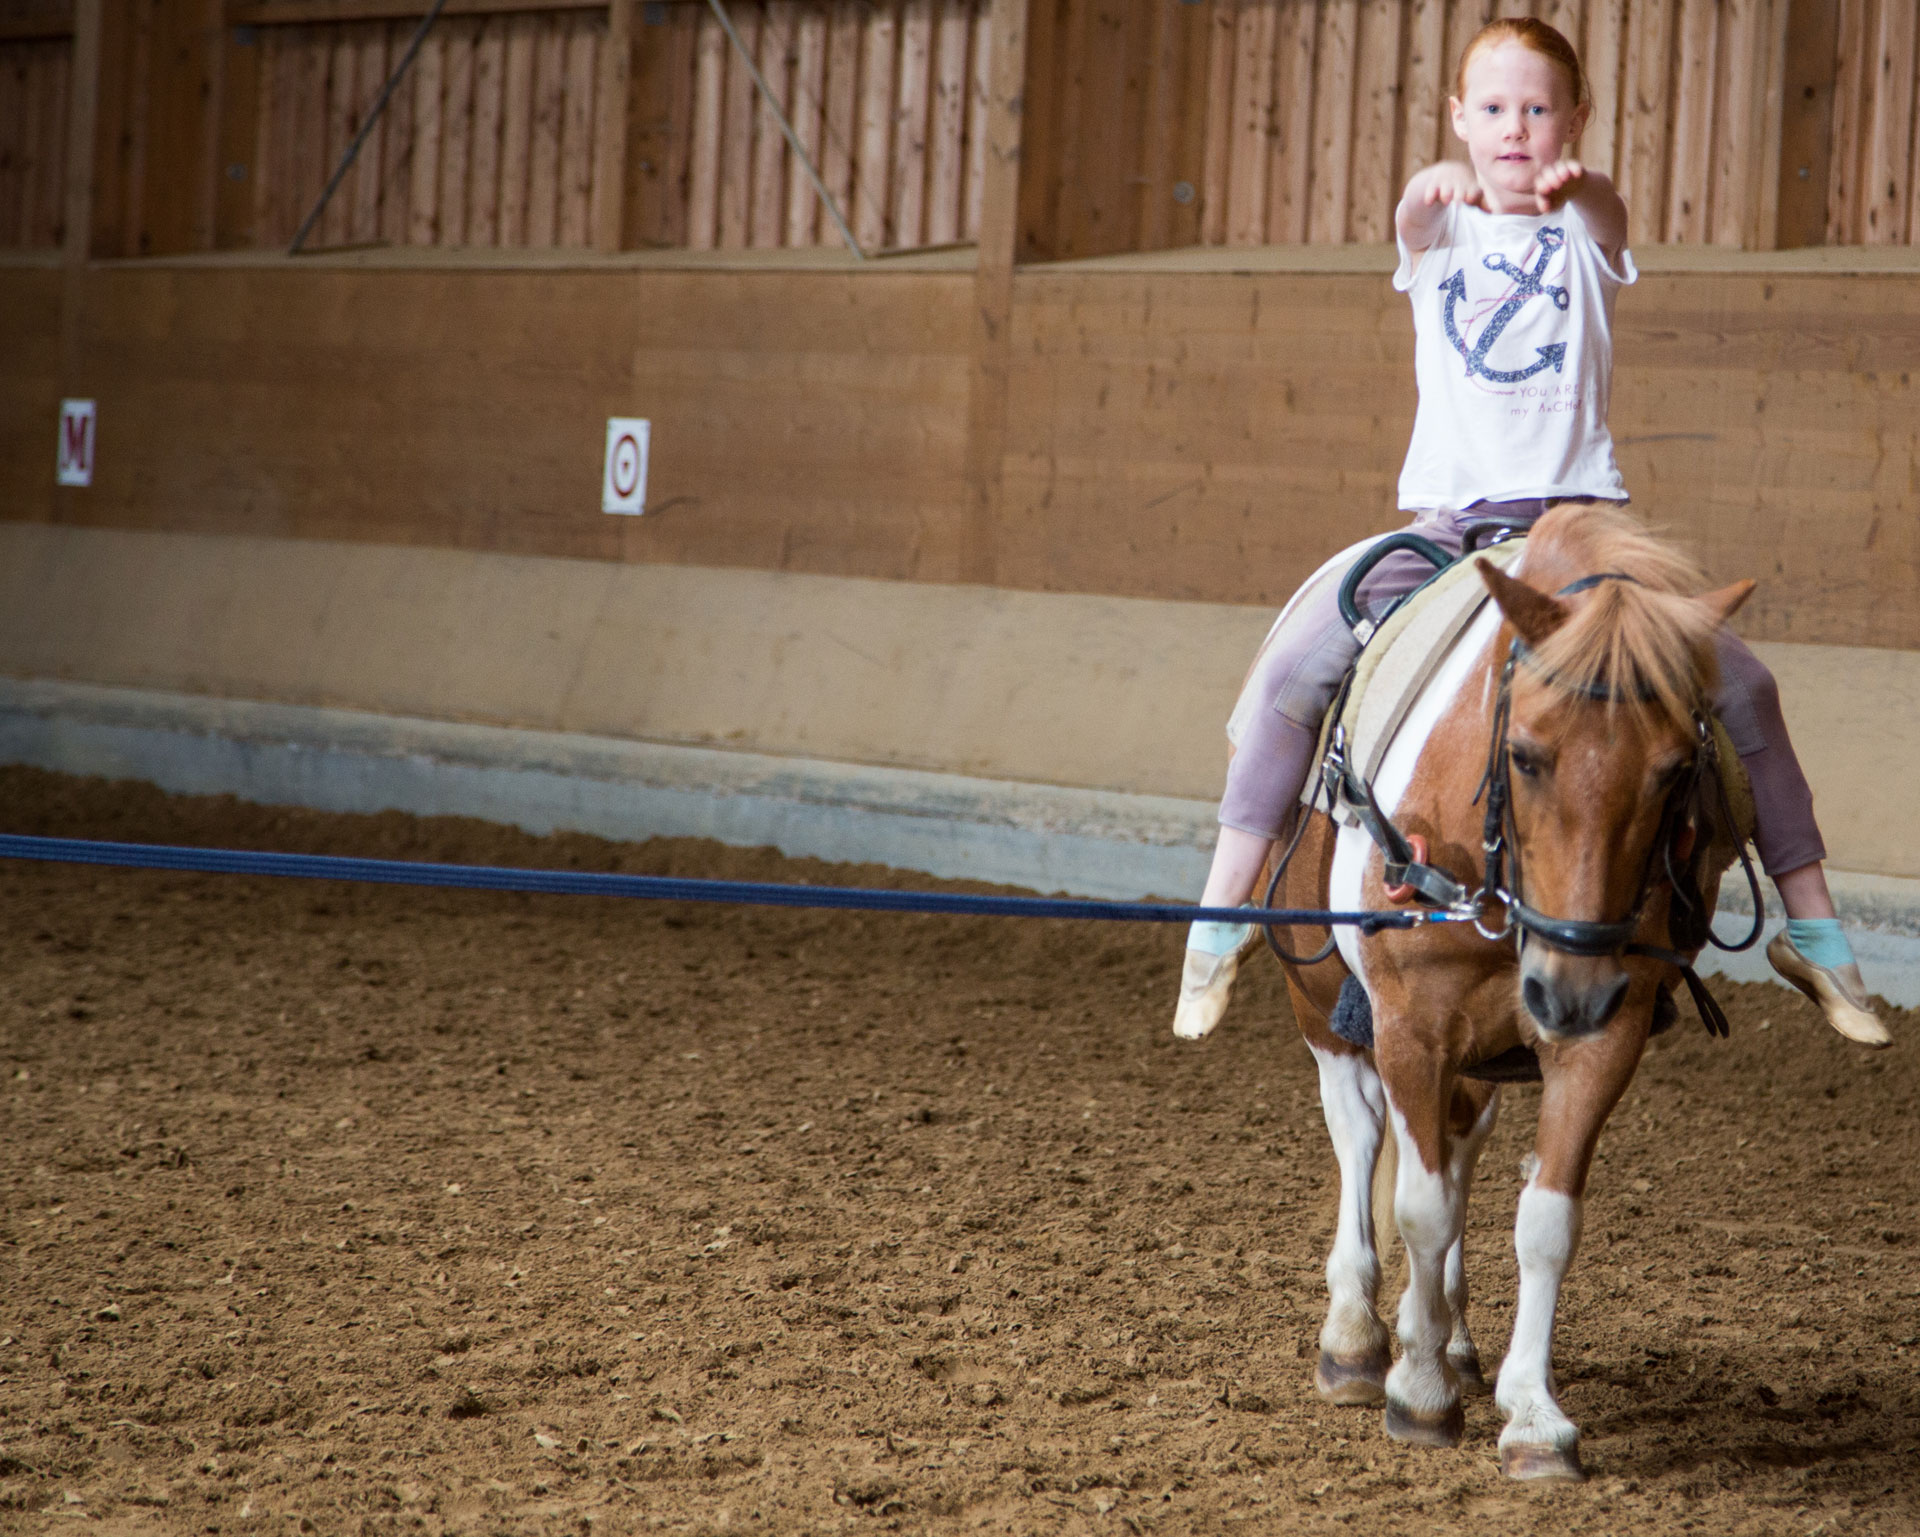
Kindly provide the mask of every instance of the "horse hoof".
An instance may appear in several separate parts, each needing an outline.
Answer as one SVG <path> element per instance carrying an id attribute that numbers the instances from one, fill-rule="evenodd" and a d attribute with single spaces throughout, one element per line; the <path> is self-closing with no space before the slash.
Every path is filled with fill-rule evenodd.
<path id="1" fill-rule="evenodd" d="M 1389 1399 L 1385 1411 L 1385 1431 L 1391 1439 L 1412 1445 L 1436 1448 L 1451 1448 L 1458 1445 L 1464 1433 L 1465 1416 L 1463 1407 L 1457 1402 L 1449 1409 L 1434 1415 L 1421 1414 Z"/>
<path id="2" fill-rule="evenodd" d="M 1585 1482 L 1586 1476 L 1579 1459 L 1577 1445 L 1563 1449 L 1549 1446 L 1516 1443 L 1502 1448 L 1500 1454 L 1502 1471 L 1506 1476 L 1518 1480 Z"/>
<path id="3" fill-rule="evenodd" d="M 1351 1406 L 1373 1406 L 1385 1402 L 1385 1379 L 1392 1363 L 1387 1353 L 1383 1348 L 1377 1353 L 1344 1361 L 1325 1351 L 1320 1354 L 1314 1375 L 1315 1387 L 1322 1397 L 1333 1404 Z"/>
<path id="4" fill-rule="evenodd" d="M 1448 1360 L 1458 1379 L 1461 1392 L 1468 1396 L 1487 1396 L 1491 1391 L 1491 1386 L 1486 1379 L 1477 1350 L 1471 1349 L 1459 1354 L 1449 1353 Z"/>

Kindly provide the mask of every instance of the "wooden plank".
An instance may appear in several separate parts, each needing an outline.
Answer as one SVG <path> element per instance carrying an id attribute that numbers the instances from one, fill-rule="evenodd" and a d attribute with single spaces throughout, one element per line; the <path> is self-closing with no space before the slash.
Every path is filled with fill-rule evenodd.
<path id="1" fill-rule="evenodd" d="M 721 249 L 741 249 L 747 245 L 750 221 L 753 126 L 759 104 L 746 59 L 757 51 L 760 28 L 760 15 L 742 12 L 732 18 L 742 46 L 727 45 L 725 57 L 725 91 L 720 144 L 718 244 Z"/>
<path id="2" fill-rule="evenodd" d="M 934 31 L 933 0 L 904 0 L 900 26 L 900 41 L 893 131 L 892 195 L 889 220 L 894 248 L 916 247 L 925 243 L 928 145 Z"/>
<path id="3" fill-rule="evenodd" d="M 1197 101 L 1190 110 L 1185 94 L 1185 53 L 1180 11 L 1195 9 L 1160 3 L 1150 6 L 1150 30 L 1143 70 L 1142 133 L 1138 205 L 1135 216 L 1135 250 L 1160 250 L 1172 245 L 1171 230 L 1178 204 L 1172 190 L 1179 177 L 1180 136 L 1185 116 L 1198 117 Z"/>
<path id="4" fill-rule="evenodd" d="M 701 14 L 689 8 L 674 12 L 642 12 L 634 31 L 628 92 L 625 214 L 621 244 L 638 248 L 688 244 L 688 187 L 698 69 L 696 61 Z"/>
<path id="5" fill-rule="evenodd" d="M 932 99 L 928 143 L 926 242 L 935 246 L 960 240 L 963 226 L 962 201 L 967 111 L 969 5 L 966 0 L 941 0 L 937 17 L 932 66 Z"/>
<path id="6" fill-rule="evenodd" d="M 97 159 L 105 33 L 104 0 L 79 0 L 75 7 L 64 140 L 65 184 L 61 215 L 63 263 L 70 271 L 82 265 L 93 249 Z M 62 329 L 63 373 L 75 348 L 80 317 L 71 282 L 63 282 Z"/>
<path id="7" fill-rule="evenodd" d="M 1072 126 L 1076 121 L 1081 77 L 1071 52 L 1076 30 L 1084 27 L 1084 10 L 1076 11 L 1074 0 L 1039 0 L 1031 6 L 1025 43 L 1026 97 L 1034 108 L 1021 114 L 1022 172 L 1018 178 L 1021 261 L 1053 260 L 1061 245 L 1060 198 L 1063 179 L 1072 173 L 1077 146 Z"/>
<path id="8" fill-rule="evenodd" d="M 326 60 L 325 89 L 325 132 L 320 185 L 313 190 L 316 197 L 341 159 L 355 129 L 356 82 L 358 51 L 354 27 L 344 27 L 330 30 L 323 43 Z M 318 225 L 309 236 L 309 243 L 316 246 L 339 246 L 349 241 L 355 184 L 354 174 L 350 172 L 337 188 L 324 209 Z M 303 197 L 302 202 L 311 209 L 312 201 Z"/>
<path id="9" fill-rule="evenodd" d="M 215 131 L 210 167 L 215 179 L 212 242 L 215 249 L 249 248 L 262 242 L 255 221 L 255 188 L 265 167 L 256 158 L 256 149 L 268 108 L 264 95 L 268 82 L 265 51 L 258 33 L 242 34 L 224 27 L 214 35 L 224 55 L 221 91 L 216 112 L 211 114 Z"/>
<path id="10" fill-rule="evenodd" d="M 589 218 L 591 244 L 600 251 L 615 251 L 624 247 L 628 197 L 627 156 L 630 141 L 637 137 L 632 130 L 636 0 L 610 0 L 606 33 L 601 42 L 593 108 L 591 188 Z"/>
<path id="11" fill-rule="evenodd" d="M 222 153 L 226 145 L 225 120 L 228 114 L 228 63 L 232 52 L 221 16 L 224 0 L 197 0 L 194 31 L 189 45 L 198 59 L 192 113 L 195 128 L 191 174 L 193 191 L 192 248 L 204 251 L 216 249 L 228 162 Z"/>
<path id="12" fill-rule="evenodd" d="M 1717 14 L 1726 0 L 1680 0 L 1670 169 L 1667 176 L 1666 238 L 1672 242 L 1701 243 L 1707 239 L 1711 214 L 1714 114 L 1718 99 Z M 1750 158 L 1756 147 L 1749 141 L 1742 148 Z"/>
<path id="13" fill-rule="evenodd" d="M 1251 247 L 1267 240 L 1266 208 L 1271 130 L 1275 109 L 1275 83 L 1274 79 L 1276 7 L 1251 3 L 1240 8 L 1236 21 L 1233 59 L 1231 124 L 1226 191 L 1227 205 L 1225 244 Z"/>
<path id="14" fill-rule="evenodd" d="M 1587 7 L 1585 0 L 1540 0 L 1535 13 L 1540 19 L 1560 32 L 1579 51 L 1581 44 Z M 1617 0 L 1595 0 L 1600 4 L 1617 3 Z"/>
<path id="15" fill-rule="evenodd" d="M 360 34 L 356 54 L 352 124 L 355 131 L 370 121 L 372 125 L 356 159 L 349 184 L 342 186 L 340 196 L 351 196 L 350 215 L 351 240 L 371 243 L 381 236 L 380 203 L 386 163 L 387 138 L 392 125 L 387 112 L 374 119 L 371 112 L 385 81 L 388 65 L 386 24 L 374 22 L 355 29 Z"/>
<path id="16" fill-rule="evenodd" d="M 1447 18 L 1445 0 L 1411 0 L 1406 22 L 1406 48 L 1402 99 L 1401 157 L 1394 199 L 1411 175 L 1444 157 L 1443 135 L 1452 136 L 1446 101 L 1451 91 L 1452 65 L 1445 52 Z M 1569 34 L 1577 49 L 1580 32 Z"/>
<path id="17" fill-rule="evenodd" d="M 691 248 L 703 251 L 717 246 L 721 148 L 727 56 L 730 45 L 717 19 L 709 15 L 701 17 L 697 37 L 696 82 L 691 138 L 688 243 Z"/>
<path id="18" fill-rule="evenodd" d="M 1737 247 L 1747 243 L 1756 217 L 1756 192 L 1767 168 L 1758 165 L 1758 115 L 1765 97 L 1766 30 L 1772 8 L 1770 0 L 1724 0 L 1717 54 L 1711 161 L 1711 216 L 1704 237 L 1716 244 Z"/>
<path id="19" fill-rule="evenodd" d="M 47 133 L 48 97 L 52 82 L 44 44 L 29 43 L 6 49 L 0 56 L 9 62 L 8 74 L 17 73 L 18 119 L 11 137 L 0 127 L 0 159 L 5 159 L 18 179 L 17 237 L 13 244 L 29 249 L 54 243 L 40 232 L 44 221 L 39 211 L 42 178 L 54 153 L 58 135 Z"/>
<path id="20" fill-rule="evenodd" d="M 28 244 L 22 216 L 28 207 L 31 178 L 23 151 L 28 143 L 31 84 L 30 54 L 23 45 L 0 51 L 0 249 L 14 249 Z"/>
<path id="21" fill-rule="evenodd" d="M 1188 5 L 1183 2 L 1173 12 L 1179 58 L 1178 92 L 1170 108 L 1175 150 L 1166 170 L 1173 184 L 1166 190 L 1174 205 L 1162 244 L 1168 248 L 1194 247 L 1202 242 L 1203 204 L 1211 107 L 1207 94 L 1211 68 L 1212 4 Z"/>
<path id="22" fill-rule="evenodd" d="M 40 248 L 59 249 L 64 240 L 68 121 L 71 113 L 70 88 L 73 46 L 69 38 L 46 44 L 43 66 L 48 77 L 43 99 L 45 116 L 42 139 L 46 149 L 39 160 L 40 189 L 36 196 L 39 221 L 33 241 Z"/>
<path id="23" fill-rule="evenodd" d="M 1585 63 L 1595 107 L 1579 148 L 1583 160 L 1618 182 L 1622 174 L 1620 125 L 1625 108 L 1623 7 L 1612 0 L 1592 0 L 1587 9 Z"/>
<path id="24" fill-rule="evenodd" d="M 472 203 L 471 180 L 476 128 L 474 111 L 477 26 L 467 22 L 449 23 L 445 40 L 445 50 L 438 207 L 434 239 L 442 246 L 459 247 L 469 243 L 469 220 Z"/>
<path id="25" fill-rule="evenodd" d="M 1238 27 L 1234 0 L 1211 0 L 1206 48 L 1207 68 L 1205 147 L 1200 192 L 1200 237 L 1203 244 L 1224 245 L 1227 240 L 1232 169 L 1234 65 Z"/>
<path id="26" fill-rule="evenodd" d="M 1392 213 L 1398 193 L 1398 131 L 1401 114 L 1402 0 L 1364 0 L 1360 15 L 1356 65 L 1355 117 L 1349 210 L 1345 238 L 1352 241 L 1377 242 L 1392 239 Z"/>
<path id="27" fill-rule="evenodd" d="M 563 17 L 541 17 L 534 25 L 532 111 L 529 135 L 527 225 L 525 243 L 532 248 L 550 248 L 557 239 L 566 84 L 566 43 Z"/>
<path id="28" fill-rule="evenodd" d="M 1881 0 L 1873 56 L 1875 74 L 1860 236 L 1865 244 L 1892 244 L 1906 241 L 1912 200 L 1912 175 L 1916 15 L 1914 5 L 1896 0 Z"/>
<path id="29" fill-rule="evenodd" d="M 506 20 L 500 139 L 499 244 L 504 247 L 526 247 L 529 236 L 528 212 L 535 129 L 535 70 L 540 24 L 538 16 L 510 16 Z"/>
<path id="30" fill-rule="evenodd" d="M 851 224 L 852 214 L 861 32 L 859 0 L 834 0 L 828 19 L 828 53 L 823 117 L 821 170 L 824 183 Z M 830 220 L 822 209 L 819 230 L 823 243 L 841 244 L 837 229 L 828 229 Z"/>
<path id="31" fill-rule="evenodd" d="M 152 129 L 153 33 L 157 0 L 132 0 L 132 34 L 127 68 L 130 85 L 122 179 L 123 210 L 121 256 L 136 257 L 146 255 L 150 249 L 147 218 Z"/>
<path id="32" fill-rule="evenodd" d="M 1640 244 L 1665 241 L 1666 188 L 1670 146 L 1672 11 L 1666 3 L 1635 8 L 1630 15 L 1626 43 L 1627 61 L 1626 118 L 1622 126 L 1625 138 L 1625 165 L 1620 190 L 1628 206 L 1631 225 Z"/>
<path id="33" fill-rule="evenodd" d="M 884 0 L 870 11 L 864 20 L 853 209 L 849 215 L 861 248 L 871 251 L 887 246 L 891 234 L 888 223 L 890 154 L 897 78 L 898 32 L 897 0 Z"/>
<path id="34" fill-rule="evenodd" d="M 412 73 L 420 67 L 417 54 L 406 76 L 398 82 L 385 110 L 386 123 L 379 205 L 379 239 L 390 245 L 408 244 L 412 210 L 412 181 L 416 167 L 415 80 Z M 399 22 L 388 24 L 387 53 L 390 69 L 397 67 L 413 34 L 415 27 Z"/>
<path id="35" fill-rule="evenodd" d="M 1745 243 L 1751 250 L 1773 249 L 1778 247 L 1780 171 L 1783 140 L 1787 57 L 1787 29 L 1789 0 L 1765 0 L 1761 7 L 1765 89 L 1757 94 L 1753 105 L 1754 139 L 1762 146 L 1752 173 L 1758 185 L 1754 198 L 1753 222 Z"/>
<path id="36" fill-rule="evenodd" d="M 564 17 L 564 88 L 560 160 L 560 196 L 557 242 L 564 247 L 583 248 L 591 245 L 595 160 L 596 87 L 605 29 L 599 18 L 576 13 Z"/>
<path id="37" fill-rule="evenodd" d="M 1832 126 L 1832 157 L 1830 166 L 1825 244 L 1857 244 L 1861 237 L 1861 187 L 1864 170 L 1866 100 L 1872 84 L 1868 22 L 1870 0 L 1839 0 Z"/>
<path id="38" fill-rule="evenodd" d="M 411 169 L 407 184 L 406 244 L 430 246 L 437 242 L 439 213 L 442 205 L 440 175 L 445 133 L 442 114 L 447 95 L 446 87 L 448 39 L 446 31 L 437 25 L 424 41 L 414 64 L 411 86 L 413 124 Z"/>
<path id="39" fill-rule="evenodd" d="M 1351 201 L 1359 0 L 1324 0 L 1317 46 L 1313 138 L 1313 177 L 1309 200 L 1308 241 L 1312 243 L 1340 243 L 1345 240 Z"/>
<path id="40" fill-rule="evenodd" d="M 962 239 L 976 241 L 980 238 L 986 175 L 985 164 L 987 149 L 992 58 L 994 48 L 993 17 L 996 13 L 988 0 L 972 0 L 973 17 L 970 30 L 970 52 L 967 100 L 968 106 L 965 187 L 963 197 Z"/>
<path id="41" fill-rule="evenodd" d="M 817 169 L 821 163 L 827 48 L 827 11 L 816 0 L 799 8 L 794 44 L 795 57 L 788 111 L 799 142 Z M 783 243 L 790 247 L 810 247 L 819 243 L 818 229 L 824 215 L 810 177 L 798 156 L 791 156 L 787 165 L 786 214 Z"/>
<path id="42" fill-rule="evenodd" d="M 484 21 L 475 42 L 471 149 L 469 165 L 470 198 L 466 240 L 473 246 L 496 247 L 507 243 L 502 226 L 503 127 L 506 113 L 506 66 L 509 19 Z"/>
<path id="43" fill-rule="evenodd" d="M 777 116 L 765 94 L 755 92 L 747 244 L 759 248 L 777 248 L 783 242 L 788 151 Z M 794 0 L 767 0 L 758 44 L 757 63 L 773 97 L 784 111 L 791 103 L 791 57 L 796 16 Z"/>

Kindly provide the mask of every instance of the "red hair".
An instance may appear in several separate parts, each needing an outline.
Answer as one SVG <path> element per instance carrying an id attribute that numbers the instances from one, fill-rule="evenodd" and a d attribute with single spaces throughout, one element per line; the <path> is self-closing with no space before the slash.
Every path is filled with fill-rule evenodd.
<path id="1" fill-rule="evenodd" d="M 1475 34 L 1462 53 L 1454 84 L 1454 98 L 1464 101 L 1466 94 L 1464 81 L 1469 64 L 1479 51 L 1509 42 L 1516 42 L 1550 59 L 1564 70 L 1572 86 L 1576 108 L 1588 104 L 1590 99 L 1587 80 L 1576 50 L 1563 34 L 1547 23 L 1527 17 L 1497 19 L 1485 25 Z"/>

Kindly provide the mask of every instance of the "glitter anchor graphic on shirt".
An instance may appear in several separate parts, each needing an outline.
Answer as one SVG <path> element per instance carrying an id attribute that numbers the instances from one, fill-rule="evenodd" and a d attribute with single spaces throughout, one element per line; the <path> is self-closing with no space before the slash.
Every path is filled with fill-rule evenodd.
<path id="1" fill-rule="evenodd" d="M 1565 231 L 1545 226 L 1538 231 L 1538 260 L 1530 273 L 1497 253 L 1485 257 L 1482 265 L 1511 279 L 1516 287 L 1489 318 L 1471 350 L 1461 335 L 1455 320 L 1455 306 L 1466 297 L 1465 268 L 1458 270 L 1442 284 L 1444 329 L 1447 338 L 1464 359 L 1469 376 L 1476 375 L 1494 383 L 1515 385 L 1550 367 L 1559 372 L 1564 366 L 1566 343 L 1552 343 L 1536 347 L 1538 360 L 1526 368 L 1507 370 L 1490 367 L 1486 357 L 1508 324 L 1531 299 L 1545 296 L 1563 313 L 1570 306 L 1568 289 L 1541 281 L 1551 260 L 1565 246 Z"/>

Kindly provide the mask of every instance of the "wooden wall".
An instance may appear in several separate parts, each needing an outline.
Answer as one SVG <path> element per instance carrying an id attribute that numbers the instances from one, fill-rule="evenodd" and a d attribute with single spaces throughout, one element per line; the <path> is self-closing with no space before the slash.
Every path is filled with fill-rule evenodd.
<path id="1" fill-rule="evenodd" d="M 1191 245 L 1332 244 L 1391 240 L 1391 211 L 1406 180 L 1421 167 L 1460 151 L 1446 107 L 1458 58 L 1474 32 L 1495 15 L 1534 15 L 1561 29 L 1580 50 L 1591 77 L 1596 110 L 1580 147 L 1584 159 L 1616 178 L 1631 210 L 1636 243 L 1688 242 L 1759 248 L 1775 244 L 1782 89 L 1790 0 L 1214 0 L 1203 8 L 1165 0 L 1057 0 L 1041 9 L 1029 74 L 1044 117 L 1036 129 L 1044 172 L 1025 187 L 1022 246 L 1031 260 Z"/>
<path id="2" fill-rule="evenodd" d="M 1019 248 L 1027 261 L 1210 245 L 1384 241 L 1397 191 L 1418 167 L 1456 151 L 1444 104 L 1462 44 L 1491 15 L 1532 13 L 1562 28 L 1583 50 L 1599 107 L 1581 152 L 1620 181 L 1639 245 L 1911 244 L 1920 234 L 1915 157 L 1920 154 L 1920 9 L 1903 0 L 1032 0 Z M 710 12 L 690 0 L 453 0 L 327 215 L 314 243 L 532 247 L 801 247 L 839 241 L 809 181 Z M 132 256 L 285 244 L 413 31 L 415 0 L 103 0 L 94 255 Z M 902 249 L 975 240 L 980 216 L 990 0 L 730 0 L 744 40 L 867 248 Z M 75 0 L 0 0 L 0 250 L 60 245 Z"/>
<path id="3" fill-rule="evenodd" d="M 0 442 L 26 444 L 28 467 L 0 514 L 99 526 L 223 532 L 946 582 L 967 579 L 969 411 L 974 282 L 967 272 L 460 272 L 276 264 L 203 268 L 95 266 L 74 279 L 81 317 L 64 389 L 99 399 L 100 476 L 86 492 L 52 488 L 54 378 L 36 371 L 32 399 L 0 395 Z M 1392 493 L 1413 413 L 1410 318 L 1381 273 L 1255 275 L 1034 270 L 1014 277 L 1001 489 L 981 578 L 1000 587 L 1277 606 L 1321 559 L 1355 538 L 1399 524 Z M 1620 297 L 1613 427 L 1635 505 L 1698 543 L 1717 576 L 1761 579 L 1740 625 L 1757 639 L 1920 649 L 1920 322 L 1910 274 L 1651 273 Z M 654 420 L 648 516 L 610 519 L 598 511 L 604 420 L 620 413 Z M 0 355 L 46 354 L 55 329 L 46 315 L 0 305 Z"/>

